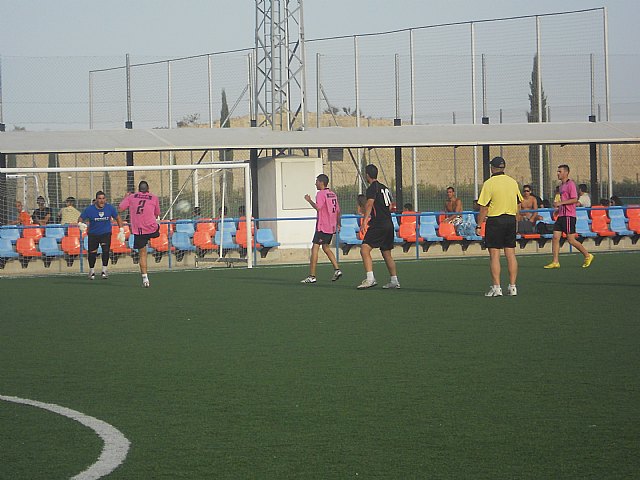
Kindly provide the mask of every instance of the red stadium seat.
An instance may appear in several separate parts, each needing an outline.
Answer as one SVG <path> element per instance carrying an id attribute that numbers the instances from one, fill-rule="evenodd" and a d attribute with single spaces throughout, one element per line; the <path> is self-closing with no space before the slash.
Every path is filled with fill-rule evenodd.
<path id="1" fill-rule="evenodd" d="M 207 232 L 203 231 L 195 231 L 193 239 L 193 243 L 196 248 L 197 255 L 202 257 L 209 251 L 218 250 L 218 245 L 214 244 L 211 236 Z"/>
<path id="2" fill-rule="evenodd" d="M 76 256 L 80 255 L 80 242 L 79 237 L 75 236 L 66 236 L 62 238 L 61 244 L 61 248 L 65 254 L 69 255 Z"/>
<path id="3" fill-rule="evenodd" d="M 453 241 L 459 241 L 463 240 L 463 237 L 458 235 L 455 230 L 455 226 L 451 223 L 444 222 L 439 225 L 438 231 L 438 235 L 442 237 L 446 240 Z"/>
<path id="4" fill-rule="evenodd" d="M 405 242 L 410 243 L 415 243 L 417 235 L 416 232 L 416 221 L 411 223 L 401 223 L 398 234 Z M 418 241 L 422 241 L 423 239 L 419 237 Z"/>
<path id="5" fill-rule="evenodd" d="M 38 258 L 42 256 L 41 252 L 37 250 L 36 244 L 33 237 L 27 238 L 21 238 L 17 239 L 16 246 L 16 252 L 20 255 L 19 260 L 21 264 L 22 268 L 26 268 L 30 260 L 34 258 Z"/>
<path id="6" fill-rule="evenodd" d="M 400 219 L 400 223 L 401 225 L 406 223 L 415 224 L 417 221 L 418 216 L 418 212 L 412 211 L 403 211 L 401 216 Z M 416 216 L 411 216 L 414 215 Z"/>
<path id="7" fill-rule="evenodd" d="M 200 218 L 196 223 L 196 232 L 205 232 L 209 234 L 213 238 L 215 234 L 216 230 L 216 224 L 212 218 Z"/>
<path id="8" fill-rule="evenodd" d="M 32 238 L 36 244 L 37 243 L 38 243 L 40 239 L 44 236 L 43 228 L 27 227 L 23 229 L 23 238 Z"/>

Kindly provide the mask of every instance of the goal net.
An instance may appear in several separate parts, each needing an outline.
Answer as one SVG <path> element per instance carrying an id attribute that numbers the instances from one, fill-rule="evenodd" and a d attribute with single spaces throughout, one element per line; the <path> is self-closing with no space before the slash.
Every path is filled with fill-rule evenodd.
<path id="1" fill-rule="evenodd" d="M 227 266 L 234 261 L 246 262 L 249 268 L 253 267 L 252 228 L 247 228 L 247 219 L 252 219 L 251 186 L 249 162 L 206 162 L 210 154 L 199 152 L 183 152 L 174 154 L 184 156 L 189 164 L 179 164 L 173 153 L 162 153 L 136 154 L 136 166 L 124 166 L 124 158 L 118 154 L 55 155 L 53 161 L 51 155 L 21 155 L 7 163 L 9 168 L 0 169 L 0 197 L 4 200 L 0 206 L 0 225 L 4 237 L 15 236 L 15 232 L 8 233 L 7 229 L 19 230 L 19 237 L 33 237 L 37 247 L 40 237 L 57 236 L 58 246 L 62 251 L 62 236 L 77 235 L 73 223 L 65 213 L 72 213 L 71 206 L 80 212 L 92 203 L 99 191 L 104 192 L 108 202 L 116 207 L 128 192 L 136 191 L 140 181 L 147 181 L 151 192 L 159 197 L 161 210 L 160 220 L 162 233 L 166 234 L 167 246 L 155 248 L 156 262 L 150 261 L 150 266 L 156 263 L 158 268 L 175 265 L 187 259 L 182 265 L 197 266 L 199 261 L 223 260 Z M 64 262 L 68 255 L 60 255 L 61 270 L 82 268 L 81 255 L 77 262 Z M 45 225 L 38 225 L 38 219 L 47 215 Z M 132 261 L 129 266 L 134 270 L 135 252 L 131 252 Z M 128 211 L 121 214 L 124 222 L 128 222 Z M 133 246 L 128 238 L 123 251 Z M 242 238 L 236 238 L 237 230 L 244 230 Z M 118 262 L 125 268 L 128 262 Z M 15 240 L 12 247 L 17 251 Z"/>

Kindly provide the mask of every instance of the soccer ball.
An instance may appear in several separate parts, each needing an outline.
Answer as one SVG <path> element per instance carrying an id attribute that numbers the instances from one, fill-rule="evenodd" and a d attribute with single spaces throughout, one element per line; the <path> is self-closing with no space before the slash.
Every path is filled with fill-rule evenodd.
<path id="1" fill-rule="evenodd" d="M 178 213 L 179 214 L 183 215 L 187 215 L 191 213 L 191 205 L 189 201 L 185 199 L 178 201 L 175 206 L 175 208 Z"/>

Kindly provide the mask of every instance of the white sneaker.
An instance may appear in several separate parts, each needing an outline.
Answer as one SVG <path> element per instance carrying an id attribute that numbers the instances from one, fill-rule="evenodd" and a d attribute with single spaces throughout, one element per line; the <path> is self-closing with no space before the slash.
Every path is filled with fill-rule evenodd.
<path id="1" fill-rule="evenodd" d="M 333 276 L 331 280 L 334 281 L 336 281 L 341 278 L 343 274 L 342 273 L 340 269 L 336 269 L 334 272 Z"/>
<path id="2" fill-rule="evenodd" d="M 95 278 L 95 273 L 90 273 L 88 277 L 89 280 L 95 280 L 96 276 Z"/>
<path id="3" fill-rule="evenodd" d="M 149 288 L 150 286 L 150 282 L 148 280 L 144 280 L 142 286 L 145 288 Z"/>
<path id="4" fill-rule="evenodd" d="M 491 286 L 490 290 L 486 293 L 485 294 L 486 297 L 496 297 L 501 296 L 503 295 L 501 287 L 497 286 Z"/>
<path id="5" fill-rule="evenodd" d="M 507 295 L 512 296 L 517 296 L 517 286 L 515 285 L 510 285 L 508 286 Z"/>
<path id="6" fill-rule="evenodd" d="M 357 286 L 357 289 L 365 289 L 373 287 L 377 285 L 377 283 L 375 280 L 371 281 L 365 278 L 360 285 Z"/>
<path id="7" fill-rule="evenodd" d="M 382 288 L 385 289 L 400 289 L 400 284 L 397 282 L 389 282 L 389 283 L 383 286 Z"/>
<path id="8" fill-rule="evenodd" d="M 106 272 L 102 272 L 101 274 L 101 278 L 104 279 L 108 279 L 108 273 Z"/>
<path id="9" fill-rule="evenodd" d="M 316 283 L 317 281 L 316 277 L 310 275 L 301 281 L 301 283 L 305 284 L 309 284 Z"/>

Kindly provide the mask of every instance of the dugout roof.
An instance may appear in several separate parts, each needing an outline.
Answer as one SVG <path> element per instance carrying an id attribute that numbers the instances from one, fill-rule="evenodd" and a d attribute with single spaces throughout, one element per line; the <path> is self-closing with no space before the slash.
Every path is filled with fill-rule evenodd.
<path id="1" fill-rule="evenodd" d="M 613 122 L 574 122 L 570 123 L 543 123 L 476 125 L 430 125 L 374 127 L 327 127 L 288 132 L 274 131 L 268 128 L 204 128 L 56 131 L 33 132 L 17 131 L 0 133 L 0 153 L 9 154 L 53 153 L 87 153 L 141 151 L 173 151 L 223 149 L 293 149 L 338 147 L 351 148 L 500 145 L 617 143 L 640 143 L 640 122 L 617 123 Z"/>

